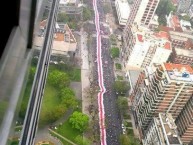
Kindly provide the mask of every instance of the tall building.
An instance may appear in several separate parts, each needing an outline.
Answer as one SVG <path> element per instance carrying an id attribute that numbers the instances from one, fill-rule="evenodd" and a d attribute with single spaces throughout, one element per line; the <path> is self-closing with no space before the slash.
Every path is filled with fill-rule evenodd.
<path id="1" fill-rule="evenodd" d="M 191 4 L 191 0 L 179 0 L 177 11 L 179 13 L 184 13 L 188 12 L 189 9 Z"/>
<path id="2" fill-rule="evenodd" d="M 140 68 L 144 68 L 151 65 L 155 63 L 162 63 L 167 61 L 172 51 L 171 45 L 169 39 L 167 32 L 159 31 L 161 32 L 156 33 L 151 31 L 147 28 L 142 26 L 134 25 L 131 26 L 133 27 L 128 27 L 127 29 L 127 33 L 124 38 L 124 42 L 121 54 L 125 69 L 126 68 L 131 67 Z"/>
<path id="3" fill-rule="evenodd" d="M 135 22 L 140 25 L 143 24 L 141 25 L 149 26 L 150 20 L 153 18 L 155 11 L 157 8 L 159 1 L 160 0 L 135 0 L 132 6 L 132 7 L 128 21 L 127 25 L 129 26 L 130 25 L 134 23 Z"/>
<path id="4" fill-rule="evenodd" d="M 130 9 L 129 5 L 128 0 L 116 0 L 115 3 L 116 10 L 118 18 L 119 24 L 121 26 L 125 26 L 127 22 L 129 16 L 130 10 Z"/>
<path id="5" fill-rule="evenodd" d="M 176 121 L 175 121 L 177 126 L 179 126 L 178 128 L 179 134 L 183 143 L 190 143 L 193 138 L 193 96 L 192 96 L 187 103 L 179 115 L 176 119 Z"/>
<path id="6" fill-rule="evenodd" d="M 159 113 L 159 115 L 158 117 L 154 117 L 148 127 L 147 131 L 143 140 L 143 145 L 182 145 L 182 143 L 179 136 L 177 131 L 177 127 L 173 119 L 171 114 L 169 114 Z"/>
<path id="7" fill-rule="evenodd" d="M 158 113 L 171 113 L 174 119 L 176 119 L 179 115 L 185 105 L 192 95 L 193 91 L 193 69 L 188 65 L 177 64 L 167 63 L 163 63 L 163 64 L 155 66 L 156 67 L 147 67 L 144 71 L 139 78 L 139 79 L 143 78 L 143 80 L 137 81 L 141 84 L 137 84 L 139 87 L 135 89 L 135 93 L 134 97 L 133 106 L 137 116 L 139 125 L 142 130 L 143 135 L 152 119 L 152 117 L 158 116 Z"/>

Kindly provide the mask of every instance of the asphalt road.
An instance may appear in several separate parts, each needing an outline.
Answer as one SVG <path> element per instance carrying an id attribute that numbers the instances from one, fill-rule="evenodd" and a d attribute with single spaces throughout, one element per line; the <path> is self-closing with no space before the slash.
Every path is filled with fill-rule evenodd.
<path id="1" fill-rule="evenodd" d="M 109 52 L 110 44 L 109 39 L 107 39 L 108 34 L 109 36 L 109 31 L 108 27 L 104 27 L 102 24 L 100 25 L 102 32 L 101 30 L 101 34 L 105 36 L 104 37 L 102 36 L 102 52 L 103 72 L 105 84 L 105 88 L 107 89 L 107 91 L 104 96 L 104 103 L 106 123 L 107 143 L 107 145 L 119 145 L 119 137 L 122 132 L 121 123 L 121 119 L 120 114 L 118 111 L 117 105 L 116 103 L 117 97 L 116 93 L 113 89 L 114 77 L 113 66 L 113 62 L 110 56 Z M 96 36 L 95 39 L 92 39 L 91 46 L 94 46 L 89 49 L 91 49 L 92 57 L 93 60 L 91 61 L 94 63 L 93 72 L 93 77 L 95 82 L 98 83 L 97 78 L 98 80 L 97 71 L 97 65 L 96 58 L 97 60 L 96 53 Z M 105 16 L 103 11 L 102 4 L 99 0 L 98 3 L 98 9 L 100 18 L 100 22 L 105 22 Z M 92 24 L 89 24 L 89 28 L 88 26 L 87 28 L 92 31 L 92 34 L 95 34 L 95 31 Z"/>

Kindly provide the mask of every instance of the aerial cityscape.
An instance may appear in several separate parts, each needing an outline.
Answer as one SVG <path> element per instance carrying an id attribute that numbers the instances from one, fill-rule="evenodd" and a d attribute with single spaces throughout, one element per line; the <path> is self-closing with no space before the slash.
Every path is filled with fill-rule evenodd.
<path id="1" fill-rule="evenodd" d="M 25 44 L 28 49 L 23 52 L 11 51 L 2 55 L 0 62 L 0 141 L 0 145 L 107 145 L 193 145 L 193 0 L 44 0 L 40 0 L 37 4 L 33 27 L 29 24 L 33 30 L 31 44 Z M 12 47 L 20 47 L 24 40 L 15 35 Z M 16 64 L 10 70 L 9 64 Z"/>

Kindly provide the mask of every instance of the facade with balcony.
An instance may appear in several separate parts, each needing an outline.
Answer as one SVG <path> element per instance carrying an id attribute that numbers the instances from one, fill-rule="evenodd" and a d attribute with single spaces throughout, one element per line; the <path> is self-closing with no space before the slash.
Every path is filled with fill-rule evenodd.
<path id="1" fill-rule="evenodd" d="M 173 119 L 171 114 L 166 113 L 159 113 L 158 117 L 154 117 L 148 127 L 147 131 L 143 140 L 143 145 L 182 145 L 182 143 L 178 134 L 177 127 Z"/>
<path id="2" fill-rule="evenodd" d="M 152 117 L 156 117 L 159 113 L 171 113 L 174 119 L 176 119 L 179 115 L 185 105 L 188 101 L 192 95 L 193 91 L 193 69 L 188 65 L 177 64 L 167 63 L 163 63 L 165 64 L 154 66 L 156 67 L 148 67 L 144 70 L 143 74 L 144 76 L 144 80 L 139 81 L 140 84 L 136 84 L 141 87 L 139 87 L 135 90 L 134 97 L 133 105 L 134 109 L 136 112 L 138 120 L 138 123 L 143 133 L 144 134 L 147 129 L 148 126 L 152 119 Z"/>
<path id="3" fill-rule="evenodd" d="M 179 115 L 176 119 L 176 124 L 178 127 L 179 134 L 183 143 L 188 143 L 186 144 L 190 143 L 193 138 L 193 95 L 186 104 L 185 106 Z"/>
<path id="4" fill-rule="evenodd" d="M 159 1 L 160 0 L 135 0 L 132 6 L 131 12 L 129 17 L 127 25 L 129 26 L 130 25 L 134 23 L 136 23 L 140 25 L 150 26 L 149 25 L 149 24 L 154 15 L 155 11 L 157 8 Z"/>

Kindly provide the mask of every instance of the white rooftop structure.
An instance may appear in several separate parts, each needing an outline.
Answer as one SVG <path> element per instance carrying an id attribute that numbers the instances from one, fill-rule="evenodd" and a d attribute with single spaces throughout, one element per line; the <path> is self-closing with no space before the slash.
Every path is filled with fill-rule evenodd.
<path id="1" fill-rule="evenodd" d="M 59 4 L 64 4 L 65 5 L 69 3 L 75 4 L 77 0 L 60 0 Z"/>
<path id="2" fill-rule="evenodd" d="M 191 24 L 189 21 L 181 20 L 180 19 L 180 24 L 183 31 L 192 31 Z"/>
<path id="3" fill-rule="evenodd" d="M 127 0 L 116 0 L 115 3 L 115 5 L 116 9 L 119 22 L 119 25 L 125 26 L 127 22 L 130 12 L 130 8 Z"/>

